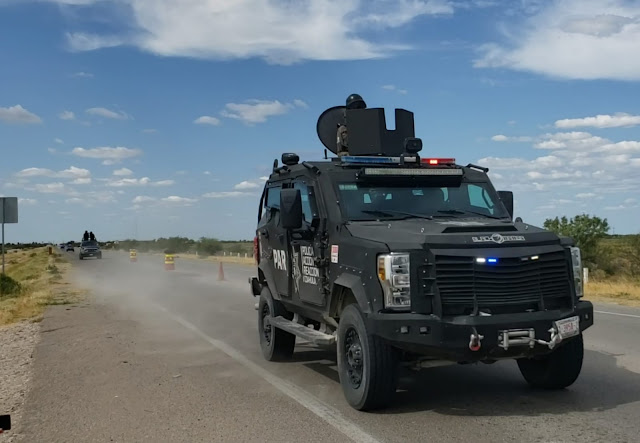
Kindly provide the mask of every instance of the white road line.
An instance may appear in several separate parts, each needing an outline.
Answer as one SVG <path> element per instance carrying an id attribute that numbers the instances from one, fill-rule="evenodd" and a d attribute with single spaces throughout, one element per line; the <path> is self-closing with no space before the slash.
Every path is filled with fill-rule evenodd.
<path id="1" fill-rule="evenodd" d="M 379 441 L 356 425 L 342 416 L 340 412 L 319 400 L 297 386 L 278 377 L 248 359 L 234 348 L 223 342 L 209 336 L 187 321 L 171 312 L 164 307 L 152 302 L 151 304 L 157 309 L 165 313 L 174 320 L 219 350 L 223 352 L 264 379 L 276 388 L 321 418 L 355 442 L 370 443 L 379 443 Z"/>
<path id="2" fill-rule="evenodd" d="M 595 313 L 605 314 L 619 316 L 635 318 L 640 318 L 640 315 L 627 314 L 621 313 L 610 312 L 604 311 L 594 310 Z"/>

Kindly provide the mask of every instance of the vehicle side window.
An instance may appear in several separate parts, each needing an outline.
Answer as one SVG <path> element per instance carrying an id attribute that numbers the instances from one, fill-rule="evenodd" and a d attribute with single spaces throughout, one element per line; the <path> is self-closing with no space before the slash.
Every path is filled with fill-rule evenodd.
<path id="1" fill-rule="evenodd" d="M 299 182 L 294 182 L 294 189 L 300 189 L 301 193 L 302 208 L 303 212 L 303 217 L 305 222 L 310 223 L 313 221 L 314 215 L 315 201 L 314 201 L 311 189 L 305 183 Z"/>
<path id="2" fill-rule="evenodd" d="M 469 184 L 467 188 L 468 188 L 469 201 L 470 205 L 480 208 L 485 209 L 489 211 L 489 213 L 493 214 L 494 203 L 492 201 L 489 195 L 488 195 L 483 187 L 471 184 Z"/>
<path id="3" fill-rule="evenodd" d="M 280 189 L 279 185 L 278 187 L 269 187 L 267 193 L 267 197 L 265 207 L 269 209 L 278 209 L 279 211 L 280 205 Z"/>

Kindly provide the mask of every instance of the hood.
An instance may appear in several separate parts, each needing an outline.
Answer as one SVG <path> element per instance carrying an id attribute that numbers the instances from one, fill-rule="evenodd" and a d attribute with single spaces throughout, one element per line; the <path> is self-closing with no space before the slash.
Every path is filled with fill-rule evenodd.
<path id="1" fill-rule="evenodd" d="M 560 238 L 552 232 L 524 223 L 496 220 L 484 218 L 459 218 L 437 220 L 415 219 L 380 221 L 369 221 L 351 222 L 347 225 L 347 229 L 352 236 L 373 241 L 384 243 L 392 250 L 411 250 L 420 249 L 424 246 L 437 249 L 476 248 L 495 248 L 527 246 L 560 245 Z"/>

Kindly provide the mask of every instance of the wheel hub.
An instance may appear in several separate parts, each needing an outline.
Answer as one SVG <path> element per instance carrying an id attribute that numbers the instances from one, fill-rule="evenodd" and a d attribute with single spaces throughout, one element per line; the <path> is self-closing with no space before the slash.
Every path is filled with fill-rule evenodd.
<path id="1" fill-rule="evenodd" d="M 272 327 L 269 320 L 270 316 L 269 307 L 266 303 L 262 310 L 262 330 L 263 336 L 266 342 L 266 343 L 270 345 L 272 336 Z"/>
<path id="2" fill-rule="evenodd" d="M 344 352 L 347 367 L 346 369 L 349 381 L 354 388 L 358 388 L 362 382 L 363 368 L 363 352 L 360 338 L 356 330 L 351 327 L 347 332 L 345 337 Z"/>

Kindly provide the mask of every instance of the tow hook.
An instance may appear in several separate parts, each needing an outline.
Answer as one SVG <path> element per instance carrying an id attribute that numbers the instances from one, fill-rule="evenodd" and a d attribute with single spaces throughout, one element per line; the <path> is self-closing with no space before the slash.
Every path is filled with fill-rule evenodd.
<path id="1" fill-rule="evenodd" d="M 470 336 L 469 349 L 474 352 L 479 350 L 481 347 L 481 340 L 485 337 L 482 335 L 478 334 L 474 327 L 473 333 Z"/>

